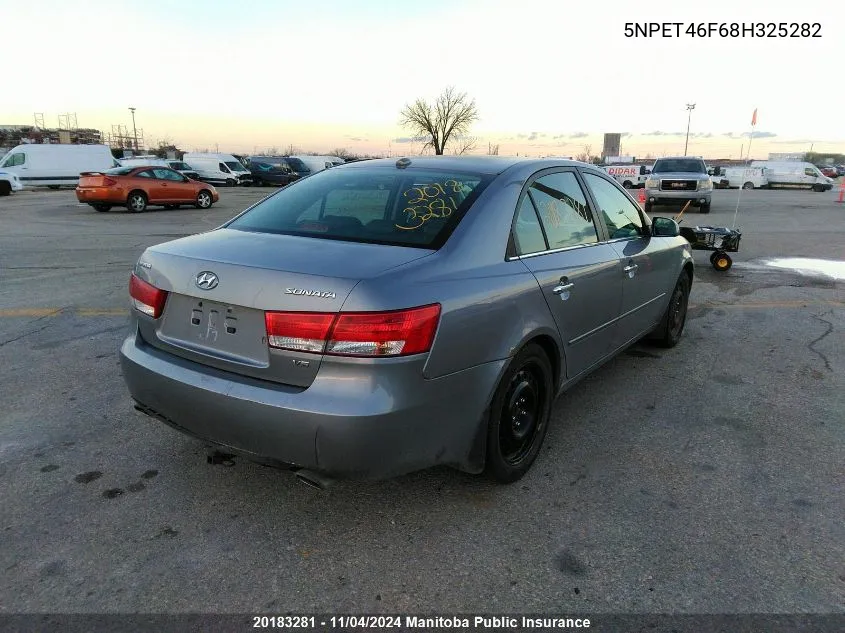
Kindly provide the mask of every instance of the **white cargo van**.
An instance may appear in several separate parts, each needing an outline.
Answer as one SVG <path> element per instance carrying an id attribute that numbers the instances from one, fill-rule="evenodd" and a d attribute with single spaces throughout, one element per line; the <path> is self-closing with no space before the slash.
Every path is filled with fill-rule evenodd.
<path id="1" fill-rule="evenodd" d="M 833 185 L 833 179 L 827 177 L 815 166 L 809 162 L 789 161 L 752 161 L 751 166 L 763 168 L 770 187 L 805 187 L 817 191 L 826 191 L 831 189 Z"/>
<path id="2" fill-rule="evenodd" d="M 230 154 L 210 153 L 184 153 L 183 162 L 187 163 L 198 175 L 199 179 L 206 182 L 228 186 L 245 185 L 251 185 L 253 180 L 251 172 L 234 156 Z"/>
<path id="3" fill-rule="evenodd" d="M 607 165 L 602 168 L 626 189 L 641 188 L 645 186 L 649 171 L 644 165 L 620 165 Z"/>
<path id="4" fill-rule="evenodd" d="M 103 171 L 120 165 L 107 145 L 48 144 L 23 144 L 11 149 L 0 161 L 0 169 L 17 175 L 23 185 L 36 186 L 48 186 L 54 188 L 61 186 L 77 186 L 81 172 L 92 171 Z"/>
<path id="5" fill-rule="evenodd" d="M 768 186 L 768 179 L 765 174 L 766 170 L 761 167 L 737 167 L 735 168 L 722 168 L 723 177 L 728 180 L 728 188 L 740 188 L 747 189 L 764 188 Z"/>

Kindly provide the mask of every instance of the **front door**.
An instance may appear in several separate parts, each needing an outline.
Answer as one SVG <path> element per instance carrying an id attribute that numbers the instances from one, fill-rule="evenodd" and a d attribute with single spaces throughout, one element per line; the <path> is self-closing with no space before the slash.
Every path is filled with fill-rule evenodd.
<path id="1" fill-rule="evenodd" d="M 580 183 L 573 169 L 545 172 L 531 183 L 521 202 L 514 230 L 514 244 L 519 257 L 536 278 L 555 321 L 563 343 L 567 378 L 575 377 L 603 359 L 610 351 L 615 329 L 615 322 L 620 312 L 623 275 L 619 258 L 613 247 L 600 241 L 598 228 Z"/>
<path id="2" fill-rule="evenodd" d="M 586 173 L 584 177 L 596 206 L 601 212 L 608 233 L 609 245 L 616 251 L 622 273 L 622 307 L 613 345 L 615 349 L 634 341 L 650 331 L 661 318 L 675 284 L 671 278 L 674 273 L 673 254 L 665 244 L 663 239 L 651 237 L 650 228 L 638 206 L 613 182 L 599 175 Z"/>

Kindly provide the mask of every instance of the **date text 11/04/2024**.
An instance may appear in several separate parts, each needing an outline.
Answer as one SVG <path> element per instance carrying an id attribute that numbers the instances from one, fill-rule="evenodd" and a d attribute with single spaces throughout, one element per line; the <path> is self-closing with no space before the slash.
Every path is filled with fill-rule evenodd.
<path id="1" fill-rule="evenodd" d="M 626 38 L 679 38 L 683 37 L 762 38 L 822 38 L 821 23 L 798 23 L 792 22 L 770 23 L 719 23 L 715 22 L 701 23 L 661 22 L 625 23 L 624 32 Z"/>

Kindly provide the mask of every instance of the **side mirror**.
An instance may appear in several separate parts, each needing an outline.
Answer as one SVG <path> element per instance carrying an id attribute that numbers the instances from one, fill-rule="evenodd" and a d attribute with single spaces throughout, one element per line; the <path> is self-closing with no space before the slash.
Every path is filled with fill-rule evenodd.
<path id="1" fill-rule="evenodd" d="M 676 237 L 680 235 L 680 228 L 677 222 L 673 218 L 656 217 L 652 219 L 652 235 L 656 237 Z"/>

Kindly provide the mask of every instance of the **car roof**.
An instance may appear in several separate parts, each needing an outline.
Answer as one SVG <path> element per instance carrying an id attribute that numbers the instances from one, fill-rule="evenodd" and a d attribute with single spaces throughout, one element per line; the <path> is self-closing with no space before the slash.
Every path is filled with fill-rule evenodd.
<path id="1" fill-rule="evenodd" d="M 411 162 L 406 166 L 433 169 L 440 169 L 475 172 L 480 174 L 491 175 L 499 174 L 516 165 L 541 169 L 546 167 L 565 166 L 592 167 L 596 166 L 586 163 L 563 159 L 536 159 L 525 157 L 487 156 L 415 156 L 368 160 L 342 164 L 334 169 L 356 169 L 369 168 L 375 165 L 381 167 L 395 166 L 400 159 L 405 158 Z"/>
<path id="2" fill-rule="evenodd" d="M 699 156 L 667 156 L 663 157 L 655 158 L 655 161 L 660 160 L 703 160 L 703 158 Z"/>

